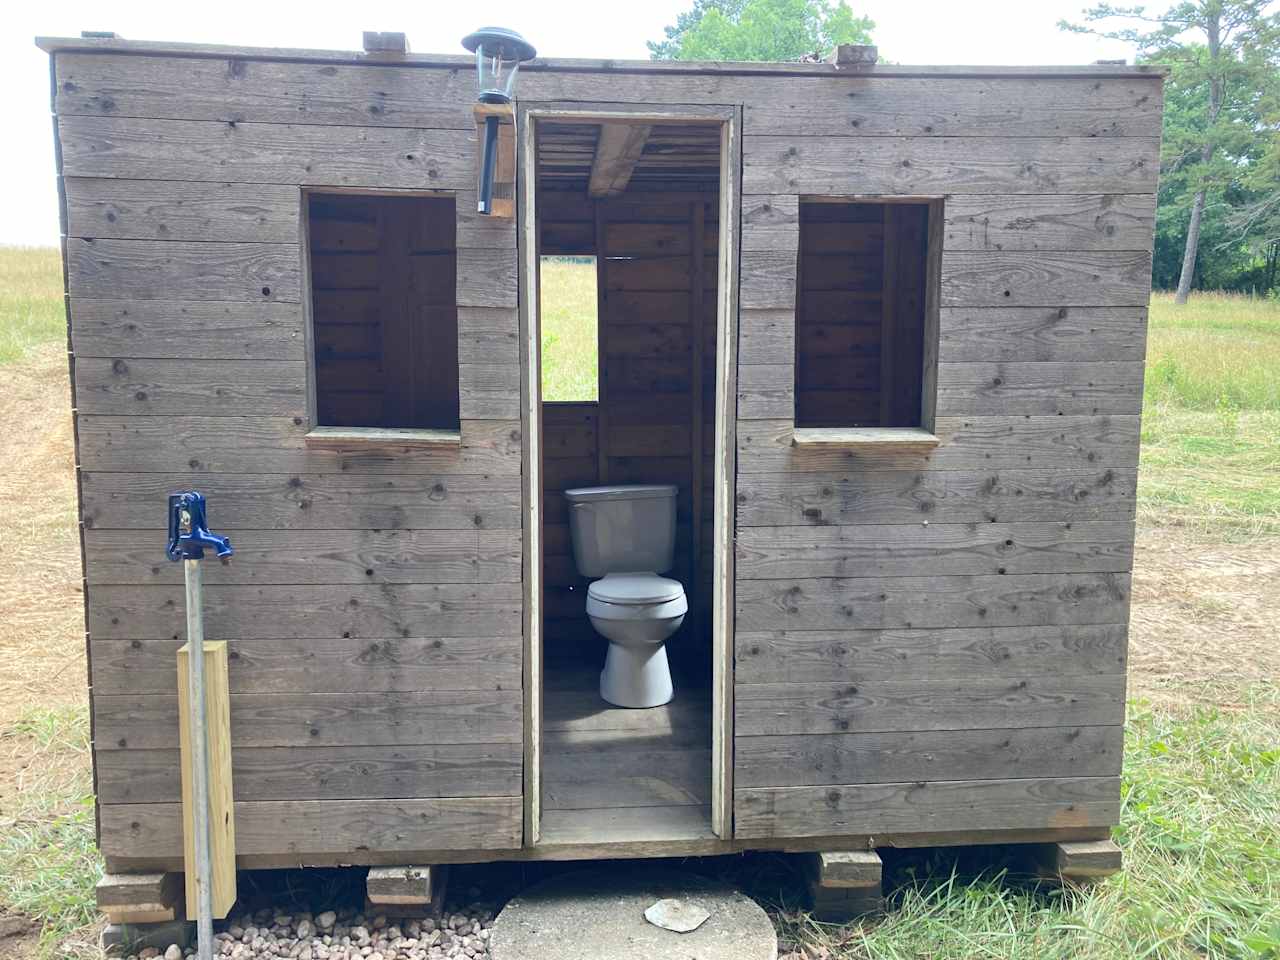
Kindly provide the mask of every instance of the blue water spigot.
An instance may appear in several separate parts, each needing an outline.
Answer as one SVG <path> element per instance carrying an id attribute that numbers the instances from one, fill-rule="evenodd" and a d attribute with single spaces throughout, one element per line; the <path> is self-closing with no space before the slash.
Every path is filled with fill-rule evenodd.
<path id="1" fill-rule="evenodd" d="M 205 547 L 213 549 L 218 557 L 230 557 L 234 553 L 228 538 L 212 534 L 207 528 L 205 496 L 195 491 L 170 494 L 168 501 L 168 540 L 166 552 L 169 559 L 175 561 L 190 559 L 196 560 L 203 559 Z"/>

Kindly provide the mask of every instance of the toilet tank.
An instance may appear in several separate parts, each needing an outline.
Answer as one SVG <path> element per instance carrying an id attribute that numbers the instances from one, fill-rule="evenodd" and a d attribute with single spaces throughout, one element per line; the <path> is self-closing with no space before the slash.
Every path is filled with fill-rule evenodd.
<path id="1" fill-rule="evenodd" d="M 595 578 L 618 572 L 666 572 L 673 566 L 676 523 L 676 505 L 677 489 L 676 485 L 616 485 L 568 489 L 564 491 L 569 507 L 572 547 L 577 570 L 583 576 Z"/>

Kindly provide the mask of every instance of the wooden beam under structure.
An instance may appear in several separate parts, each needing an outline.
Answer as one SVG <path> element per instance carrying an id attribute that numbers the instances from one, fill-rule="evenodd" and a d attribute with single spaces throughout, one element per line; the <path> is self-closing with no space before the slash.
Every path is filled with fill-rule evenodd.
<path id="1" fill-rule="evenodd" d="M 601 126 L 588 184 L 588 195 L 594 199 L 619 195 L 625 191 L 651 132 L 651 125 L 613 122 L 604 122 Z"/>

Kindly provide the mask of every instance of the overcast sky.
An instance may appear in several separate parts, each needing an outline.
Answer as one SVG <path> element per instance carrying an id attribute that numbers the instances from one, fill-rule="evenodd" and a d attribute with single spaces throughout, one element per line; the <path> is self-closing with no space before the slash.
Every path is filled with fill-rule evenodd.
<path id="1" fill-rule="evenodd" d="M 460 37 L 483 23 L 518 28 L 548 57 L 647 58 L 646 40 L 662 38 L 662 31 L 692 0 L 647 0 L 637 4 L 612 0 L 488 0 L 484 3 L 386 0 L 367 4 L 296 4 L 269 0 L 221 0 L 213 4 L 127 0 L 62 0 L 48 7 L 25 0 L 10 0 L 0 40 L 0 65 L 4 88 L 11 91 L 9 134 L 1 162 L 8 191 L 7 216 L 0 220 L 0 244 L 57 244 L 58 226 L 49 101 L 48 57 L 31 43 L 35 35 L 78 36 L 81 30 L 110 30 L 130 39 L 359 50 L 362 30 L 404 31 L 414 52 L 461 52 Z M 1133 56 L 1131 50 L 1115 42 L 1063 33 L 1055 25 L 1060 18 L 1078 19 L 1083 0 L 867 0 L 851 3 L 856 13 L 870 15 L 876 24 L 873 34 L 883 56 L 900 64 L 1075 64 Z"/>

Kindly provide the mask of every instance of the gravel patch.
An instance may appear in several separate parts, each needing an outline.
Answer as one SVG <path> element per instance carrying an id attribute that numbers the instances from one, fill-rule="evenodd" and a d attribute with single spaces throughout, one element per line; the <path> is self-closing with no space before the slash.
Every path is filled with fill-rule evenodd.
<path id="1" fill-rule="evenodd" d="M 490 931 L 495 915 L 491 906 L 474 903 L 457 912 L 446 913 L 439 919 L 393 919 L 383 915 L 366 915 L 351 909 L 325 911 L 314 915 L 306 912 L 288 913 L 266 909 L 230 917 L 215 924 L 215 956 L 236 960 L 444 960 L 488 960 Z M 197 955 L 194 944 L 184 951 L 174 943 L 165 950 L 151 947 L 130 956 L 129 960 L 179 960 Z"/>

